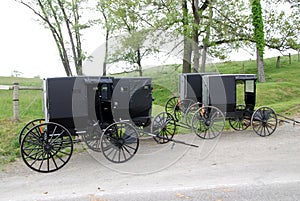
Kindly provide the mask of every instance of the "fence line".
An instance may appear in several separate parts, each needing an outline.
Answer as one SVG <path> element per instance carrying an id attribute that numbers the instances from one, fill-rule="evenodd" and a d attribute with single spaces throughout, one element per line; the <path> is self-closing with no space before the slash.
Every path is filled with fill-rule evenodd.
<path id="1" fill-rule="evenodd" d="M 13 118 L 15 122 L 19 121 L 19 90 L 42 90 L 42 87 L 23 86 L 19 86 L 19 83 L 13 83 L 13 85 L 12 86 L 8 85 L 0 85 L 0 90 L 13 90 L 13 106 L 14 118 Z"/>

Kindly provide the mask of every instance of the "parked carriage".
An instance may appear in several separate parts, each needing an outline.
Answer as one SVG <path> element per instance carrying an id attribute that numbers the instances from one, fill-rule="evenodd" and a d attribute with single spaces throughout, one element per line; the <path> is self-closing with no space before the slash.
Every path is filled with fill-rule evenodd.
<path id="1" fill-rule="evenodd" d="M 274 132 L 279 121 L 288 121 L 299 122 L 275 113 L 273 109 L 266 107 L 261 107 L 255 110 L 256 94 L 256 76 L 243 74 L 233 75 L 197 74 L 182 74 L 179 78 L 179 97 L 173 97 L 167 102 L 165 110 L 153 118 L 151 114 L 153 97 L 152 96 L 152 78 L 126 78 L 104 77 L 80 77 L 48 78 L 43 81 L 43 106 L 45 118 L 33 120 L 24 126 L 20 133 L 19 139 L 22 159 L 28 167 L 39 172 L 53 172 L 63 167 L 70 159 L 72 155 L 74 142 L 84 141 L 89 148 L 104 155 L 107 160 L 116 163 L 123 163 L 133 158 L 139 147 L 139 134 L 146 134 L 153 137 L 157 143 L 166 143 L 170 141 L 196 147 L 198 146 L 173 139 L 177 127 L 189 128 L 202 139 L 211 139 L 216 137 L 224 130 L 225 120 L 229 120 L 231 127 L 236 130 L 244 130 L 250 126 L 259 136 L 269 136 Z M 237 87 L 243 84 L 243 104 L 237 104 Z"/>
<path id="2" fill-rule="evenodd" d="M 206 139 L 211 139 L 216 137 L 223 131 L 225 124 L 225 120 L 228 120 L 231 127 L 235 130 L 241 131 L 246 129 L 251 125 L 256 134 L 264 137 L 272 134 L 276 129 L 279 121 L 292 121 L 295 123 L 299 123 L 299 122 L 276 113 L 272 108 L 264 106 L 255 110 L 256 98 L 256 75 L 252 74 L 223 74 L 223 75 L 211 73 L 188 73 L 179 75 L 179 97 L 173 97 L 169 99 L 166 105 L 165 110 L 173 115 L 176 121 L 178 126 L 190 128 L 201 138 Z M 237 97 L 238 92 L 243 94 L 243 102 L 238 103 Z M 242 92 L 237 90 L 237 86 L 243 86 Z"/>
<path id="3" fill-rule="evenodd" d="M 172 141 L 184 144 L 186 143 L 174 140 L 173 137 L 176 129 L 176 125 L 172 115 L 165 112 L 160 113 L 155 118 L 151 118 L 152 100 L 153 102 L 151 78 L 125 78 L 103 77 L 68 77 L 66 78 L 48 78 L 43 81 L 43 106 L 45 118 L 34 120 L 25 125 L 20 134 L 19 139 L 22 157 L 26 165 L 32 169 L 39 172 L 52 172 L 61 168 L 70 160 L 73 150 L 73 145 L 79 138 L 75 136 L 80 136 L 90 149 L 100 152 L 110 161 L 116 163 L 122 163 L 131 159 L 137 151 L 139 146 L 139 133 L 145 133 L 152 136 L 159 143 L 164 143 Z"/>

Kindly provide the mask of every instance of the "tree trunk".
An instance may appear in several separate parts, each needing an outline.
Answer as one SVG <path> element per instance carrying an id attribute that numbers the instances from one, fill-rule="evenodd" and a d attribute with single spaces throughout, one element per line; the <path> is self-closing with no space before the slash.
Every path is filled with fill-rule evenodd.
<path id="1" fill-rule="evenodd" d="M 213 6 L 209 5 L 209 22 L 206 26 L 206 31 L 205 29 L 206 35 L 203 41 L 202 59 L 201 66 L 201 71 L 203 74 L 206 70 L 205 69 L 206 65 L 207 55 L 208 46 L 210 38 L 211 32 L 211 25 L 213 18 L 213 12 L 212 7 Z"/>
<path id="2" fill-rule="evenodd" d="M 107 64 L 108 50 L 108 46 L 109 32 L 110 31 L 106 30 L 105 45 L 105 52 L 103 66 L 103 76 L 106 76 L 107 72 Z"/>
<path id="3" fill-rule="evenodd" d="M 193 0 L 192 3 L 192 7 L 194 19 L 193 33 L 194 51 L 194 58 L 193 60 L 194 64 L 193 68 L 193 72 L 198 72 L 199 70 L 199 61 L 200 57 L 199 50 L 199 27 L 200 23 L 199 8 L 199 4 L 198 0 Z"/>
<path id="4" fill-rule="evenodd" d="M 191 65 L 192 49 L 192 45 L 190 39 L 189 39 L 185 37 L 184 42 L 184 51 L 183 62 L 183 66 L 182 73 L 190 73 L 191 71 Z"/>
<path id="5" fill-rule="evenodd" d="M 266 82 L 265 78 L 264 69 L 264 64 L 263 59 L 260 55 L 258 48 L 257 49 L 257 62 L 258 74 L 259 82 Z"/>
<path id="6" fill-rule="evenodd" d="M 182 73 L 190 73 L 191 71 L 191 66 L 192 48 L 191 39 L 189 38 L 190 36 L 188 28 L 187 28 L 189 24 L 188 17 L 188 13 L 187 0 L 182 0 L 182 9 L 183 13 L 182 20 L 184 36 L 184 47 L 183 60 L 183 64 Z"/>
<path id="7" fill-rule="evenodd" d="M 142 77 L 143 75 L 142 71 L 141 58 L 140 48 L 138 46 L 137 53 L 137 62 L 138 66 L 139 76 Z"/>
<path id="8" fill-rule="evenodd" d="M 204 73 L 205 71 L 206 62 L 207 56 L 207 46 L 205 43 L 202 51 L 202 55 L 201 68 L 201 73 Z"/>
<path id="9" fill-rule="evenodd" d="M 200 58 L 199 49 L 199 37 L 198 30 L 195 30 L 194 33 L 194 38 L 193 36 L 194 40 L 193 42 L 194 46 L 194 55 L 193 64 L 194 62 L 193 68 L 193 72 L 199 72 L 199 62 Z"/>

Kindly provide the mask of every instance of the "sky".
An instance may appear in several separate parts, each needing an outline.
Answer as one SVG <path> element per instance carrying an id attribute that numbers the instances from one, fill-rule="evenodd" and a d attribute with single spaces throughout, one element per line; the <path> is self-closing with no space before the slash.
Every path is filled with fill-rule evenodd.
<path id="1" fill-rule="evenodd" d="M 58 54 L 58 52 L 51 34 L 49 30 L 45 29 L 39 22 L 35 21 L 36 17 L 29 9 L 13 0 L 0 0 L 0 21 L 1 25 L 0 38 L 0 53 L 1 57 L 0 68 L 0 76 L 11 76 L 14 70 L 23 73 L 21 77 L 30 77 L 39 76 L 42 78 L 49 77 L 66 76 Z M 95 54 L 99 49 L 103 49 L 104 38 L 101 34 L 99 27 L 95 27 L 84 34 L 83 42 L 84 50 L 90 55 Z M 235 60 L 232 58 L 237 58 L 240 60 L 255 59 L 255 54 L 252 54 L 248 51 L 240 51 L 231 53 L 230 60 Z M 100 65 L 98 58 L 98 62 L 89 62 L 85 64 L 88 70 L 91 65 L 94 68 Z M 279 56 L 279 53 L 273 51 L 266 53 L 265 57 L 275 56 Z M 100 75 L 101 72 L 89 71 L 92 74 Z"/>
<path id="2" fill-rule="evenodd" d="M 0 53 L 1 57 L 0 68 L 0 76 L 11 76 L 13 71 L 23 72 L 22 77 L 35 77 L 33 76 L 48 77 L 65 76 L 65 73 L 59 57 L 58 52 L 50 31 L 46 29 L 36 21 L 35 22 L 36 16 L 29 9 L 13 0 L 0 0 L 0 21 L 1 25 L 0 38 L 0 46 L 1 44 Z M 85 35 L 84 43 L 86 47 L 86 51 L 90 54 L 105 40 L 94 30 Z"/>

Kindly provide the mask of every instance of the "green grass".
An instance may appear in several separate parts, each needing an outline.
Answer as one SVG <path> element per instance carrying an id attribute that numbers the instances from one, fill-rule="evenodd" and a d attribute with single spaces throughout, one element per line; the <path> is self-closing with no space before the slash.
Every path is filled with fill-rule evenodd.
<path id="1" fill-rule="evenodd" d="M 293 115 L 300 114 L 300 83 L 299 79 L 300 73 L 300 64 L 297 60 L 297 55 L 292 56 L 292 64 L 289 64 L 288 57 L 281 58 L 281 67 L 276 69 L 276 58 L 266 59 L 265 64 L 266 83 L 257 83 L 257 93 L 256 106 L 270 106 L 278 113 L 289 115 Z M 30 120 L 43 117 L 42 102 L 42 96 L 41 91 L 20 91 L 19 100 L 20 98 L 20 122 L 12 122 L 13 112 L 12 91 L 0 90 L 0 165 L 13 161 L 20 156 L 18 141 L 18 135 L 23 126 Z M 143 72 L 144 76 L 153 77 L 153 96 L 155 99 L 153 103 L 153 116 L 163 111 L 165 104 L 170 97 L 178 94 L 178 76 L 181 72 L 181 67 L 177 65 L 169 65 L 147 69 Z M 228 74 L 239 73 L 256 74 L 256 61 L 241 61 L 237 62 L 228 62 L 209 65 L 208 70 Z M 41 79 L 7 77 L 0 77 L 0 85 L 11 85 L 16 81 L 22 86 L 41 86 L 42 82 Z M 138 72 L 129 73 L 114 75 L 115 76 L 138 77 Z M 242 90 L 238 89 L 239 93 Z"/>
<path id="2" fill-rule="evenodd" d="M 13 90 L 0 90 L 0 154 L 0 166 L 9 162 L 13 161 L 20 156 L 20 152 L 18 143 L 18 139 L 19 133 L 24 125 L 30 120 L 43 117 L 42 106 L 42 92 L 35 90 L 19 90 L 19 114 L 20 122 L 13 122 Z M 19 83 L 20 86 L 41 86 L 41 79 L 23 78 L 7 77 L 0 77 L 0 85 L 11 85 L 15 82 Z"/>
<path id="3" fill-rule="evenodd" d="M 265 74 L 267 82 L 265 83 L 257 83 L 256 106 L 267 106 L 271 107 L 278 113 L 283 113 L 289 115 L 293 115 L 299 113 L 300 97 L 300 83 L 299 79 L 300 73 L 300 63 L 298 60 L 297 55 L 293 55 L 291 64 L 289 64 L 289 60 L 287 56 L 281 58 L 281 67 L 276 69 L 276 58 L 265 59 Z M 239 73 L 256 74 L 256 61 L 242 61 L 238 62 L 228 62 L 216 65 L 220 73 Z"/>

